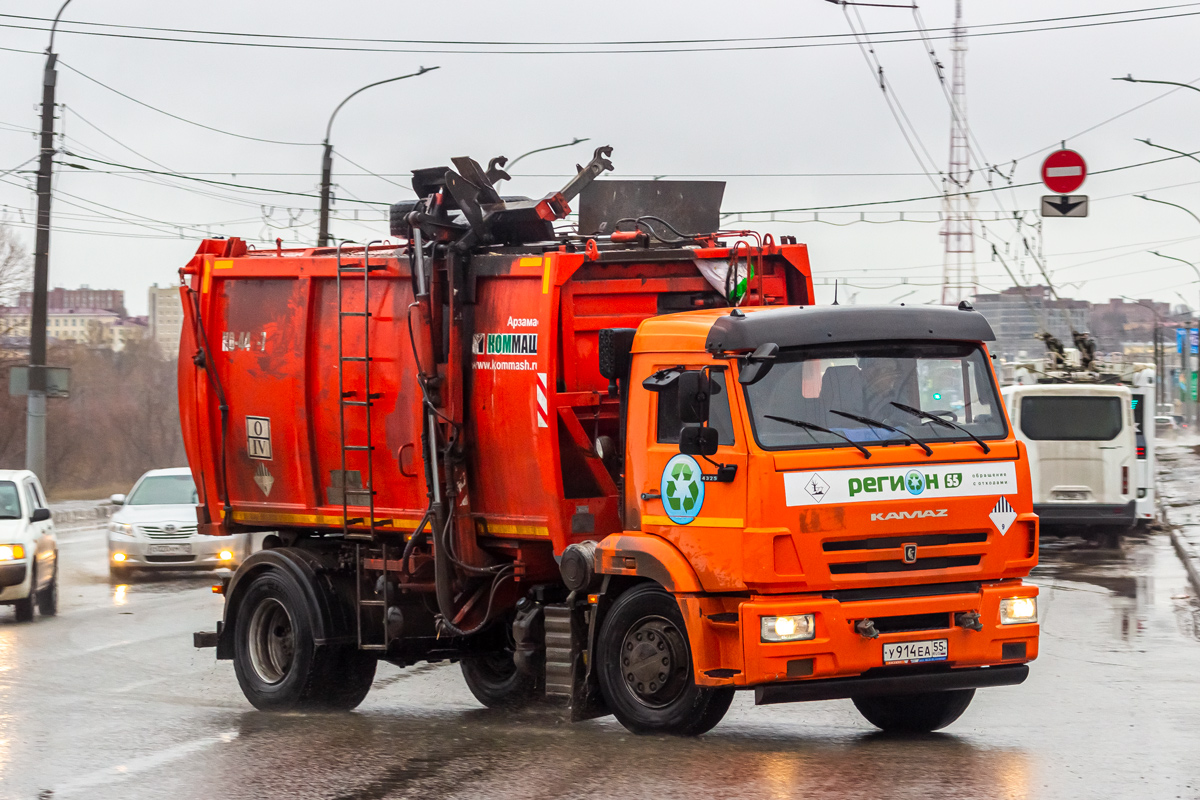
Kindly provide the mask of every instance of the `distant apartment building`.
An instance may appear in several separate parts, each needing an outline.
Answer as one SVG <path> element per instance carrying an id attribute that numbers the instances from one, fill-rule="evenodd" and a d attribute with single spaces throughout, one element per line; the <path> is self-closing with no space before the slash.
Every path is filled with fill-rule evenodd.
<path id="1" fill-rule="evenodd" d="M 85 285 L 77 289 L 53 288 L 47 292 L 47 307 L 51 310 L 102 310 L 113 311 L 124 317 L 125 311 L 123 290 L 107 289 L 93 289 Z M 28 308 L 32 306 L 32 291 L 20 292 L 18 306 Z"/>
<path id="2" fill-rule="evenodd" d="M 1040 357 L 1046 350 L 1044 342 L 1037 335 L 1045 330 L 1057 338 L 1067 347 L 1072 347 L 1072 331 L 1089 332 L 1091 303 L 1070 299 L 1055 299 L 1049 287 L 1044 286 L 1018 287 L 1007 288 L 999 293 L 977 295 L 973 305 L 990 322 L 997 339 L 991 351 L 1007 361 Z"/>
<path id="3" fill-rule="evenodd" d="M 149 290 L 149 311 L 148 316 L 149 336 L 157 345 L 162 355 L 167 358 L 175 358 L 178 353 L 183 317 L 179 286 L 159 287 L 154 283 Z"/>
<path id="4" fill-rule="evenodd" d="M 95 289 L 85 286 L 78 289 L 54 288 L 47 293 L 47 319 L 46 332 L 49 343 L 68 343 L 121 352 L 129 343 L 145 339 L 148 326 L 145 318 L 128 317 L 125 311 L 123 290 Z M 32 292 L 21 292 L 19 305 L 14 307 L 0 307 L 0 333 L 10 350 L 28 350 L 31 330 L 31 315 Z"/>

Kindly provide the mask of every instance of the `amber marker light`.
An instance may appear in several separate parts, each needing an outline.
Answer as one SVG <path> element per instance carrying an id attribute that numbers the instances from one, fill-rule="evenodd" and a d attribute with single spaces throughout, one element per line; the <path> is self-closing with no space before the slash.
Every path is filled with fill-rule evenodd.
<path id="1" fill-rule="evenodd" d="M 232 551 L 226 549 L 219 552 L 219 560 L 223 561 L 227 561 L 232 560 L 233 556 Z"/>
<path id="2" fill-rule="evenodd" d="M 24 546 L 17 544 L 0 545 L 0 561 L 13 561 L 25 558 Z"/>
<path id="3" fill-rule="evenodd" d="M 112 560 L 119 563 L 126 561 L 127 558 L 125 554 L 120 552 L 117 552 L 112 555 Z"/>

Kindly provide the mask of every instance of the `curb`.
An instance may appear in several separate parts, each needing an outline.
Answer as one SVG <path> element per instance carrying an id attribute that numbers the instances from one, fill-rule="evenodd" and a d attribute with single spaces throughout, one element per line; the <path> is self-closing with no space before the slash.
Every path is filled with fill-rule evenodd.
<path id="1" fill-rule="evenodd" d="M 1200 561 L 1200 557 L 1180 535 L 1173 526 L 1169 531 L 1172 543 L 1186 570 L 1195 591 L 1200 593 L 1200 569 L 1197 565 Z"/>

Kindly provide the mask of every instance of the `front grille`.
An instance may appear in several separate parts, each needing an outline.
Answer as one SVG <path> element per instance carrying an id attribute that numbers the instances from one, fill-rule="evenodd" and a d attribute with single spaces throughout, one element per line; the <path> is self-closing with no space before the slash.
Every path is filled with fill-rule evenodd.
<path id="1" fill-rule="evenodd" d="M 193 555 L 147 555 L 143 558 L 150 563 L 189 563 L 194 562 L 196 557 Z"/>
<path id="2" fill-rule="evenodd" d="M 917 614 L 872 618 L 876 629 L 881 633 L 893 633 L 932 630 L 944 629 L 952 627 L 952 621 L 949 613 L 942 613 Z"/>
<path id="3" fill-rule="evenodd" d="M 952 582 L 954 583 L 923 584 L 888 587 L 876 587 L 833 591 L 824 593 L 823 597 L 844 602 L 855 602 L 897 599 L 955 594 L 978 594 L 983 586 L 978 582 Z"/>
<path id="4" fill-rule="evenodd" d="M 959 567 L 977 566 L 982 558 L 982 554 L 972 555 L 920 558 L 915 562 L 910 564 L 900 560 L 886 560 L 829 564 L 830 573 L 835 575 L 879 573 L 945 569 Z"/>
<path id="5" fill-rule="evenodd" d="M 988 537 L 986 532 L 922 534 L 918 535 L 882 537 L 823 542 L 823 551 L 828 552 L 859 550 L 879 550 L 896 548 L 906 544 L 915 544 L 919 546 L 934 546 L 941 545 L 985 543 Z"/>
<path id="6" fill-rule="evenodd" d="M 176 540 L 189 538 L 197 532 L 197 525 L 183 525 L 175 526 L 173 530 L 167 530 L 165 526 L 142 525 L 138 526 L 140 532 L 151 539 L 158 540 Z"/>

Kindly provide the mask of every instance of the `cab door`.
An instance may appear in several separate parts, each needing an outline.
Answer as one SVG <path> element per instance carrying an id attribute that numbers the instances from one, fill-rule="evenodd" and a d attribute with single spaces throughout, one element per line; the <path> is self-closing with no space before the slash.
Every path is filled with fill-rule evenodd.
<path id="1" fill-rule="evenodd" d="M 673 543 L 690 561 L 706 591 L 726 591 L 744 588 L 741 576 L 742 529 L 746 526 L 747 480 L 747 449 L 738 399 L 728 385 L 725 368 L 712 368 L 708 426 L 718 431 L 718 452 L 708 458 L 679 453 L 679 437 L 685 425 L 680 421 L 677 383 L 649 395 L 649 412 L 645 435 L 646 466 L 639 475 L 638 496 L 642 530 L 659 534 Z M 675 365 L 663 364 L 653 369 L 668 369 Z"/>
<path id="2" fill-rule="evenodd" d="M 52 518 L 40 486 L 36 478 L 27 478 L 24 483 L 24 487 L 28 509 L 26 516 L 29 534 L 33 546 L 38 584 L 30 589 L 35 590 L 42 588 L 51 580 L 55 573 L 56 551 L 56 539 L 54 534 Z M 46 519 L 36 520 L 33 517 L 45 515 Z"/>

